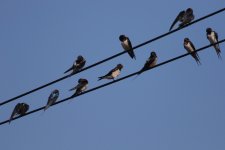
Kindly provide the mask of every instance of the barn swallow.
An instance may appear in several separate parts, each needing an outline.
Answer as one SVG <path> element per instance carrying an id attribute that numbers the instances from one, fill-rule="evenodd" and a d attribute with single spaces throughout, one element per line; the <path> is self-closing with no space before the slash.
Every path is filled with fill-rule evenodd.
<path id="1" fill-rule="evenodd" d="M 131 42 L 128 37 L 124 36 L 126 35 L 121 35 L 120 34 L 119 39 L 121 42 L 121 44 L 124 50 L 128 52 L 128 53 L 132 59 L 136 59 L 136 56 L 135 56 Z"/>
<path id="2" fill-rule="evenodd" d="M 113 79 L 113 80 L 118 76 L 119 76 L 121 71 L 123 67 L 123 65 L 122 64 L 118 64 L 115 68 L 110 71 L 105 75 L 97 78 L 99 78 L 99 80 L 106 79 Z"/>
<path id="3" fill-rule="evenodd" d="M 197 64 L 201 65 L 200 58 L 197 53 L 196 51 L 195 53 L 196 50 L 193 44 L 189 39 L 190 38 L 185 38 L 184 41 L 183 46 L 184 44 L 184 48 L 188 51 L 186 52 L 191 53 L 192 57 L 196 60 Z"/>
<path id="4" fill-rule="evenodd" d="M 209 40 L 211 44 L 217 43 L 218 41 L 218 36 L 217 32 L 213 31 L 211 28 L 207 28 L 206 31 L 207 35 L 207 39 Z M 220 52 L 221 54 L 221 52 L 219 44 L 215 44 L 217 45 L 213 45 L 215 49 L 218 56 L 218 58 L 222 59 L 221 58 Z"/>
<path id="5" fill-rule="evenodd" d="M 9 125 L 14 116 L 18 115 L 22 115 L 21 116 L 25 114 L 29 109 L 29 105 L 25 103 L 18 103 L 15 107 L 13 111 L 9 120 Z"/>
<path id="6" fill-rule="evenodd" d="M 68 91 L 71 91 L 76 90 L 75 93 L 70 97 L 72 97 L 76 96 L 80 94 L 86 90 L 88 85 L 88 80 L 86 79 L 80 78 L 78 81 L 78 85 L 77 85 L 73 88 Z"/>
<path id="7" fill-rule="evenodd" d="M 182 27 L 186 25 L 192 21 L 192 19 L 193 21 L 195 17 L 193 13 L 193 9 L 192 8 L 188 8 L 186 11 L 184 10 L 179 13 L 172 24 L 169 30 L 170 32 L 174 26 L 178 21 L 182 23 L 179 24 L 179 27 Z"/>
<path id="8" fill-rule="evenodd" d="M 44 109 L 44 111 L 48 109 L 51 105 L 55 103 L 59 96 L 59 90 L 55 89 L 56 90 L 52 91 L 48 98 L 48 101 Z"/>
<path id="9" fill-rule="evenodd" d="M 72 71 L 71 75 L 82 69 L 85 65 L 86 61 L 83 56 L 79 55 L 71 67 L 66 71 L 63 73 L 66 73 L 72 70 Z"/>
<path id="10" fill-rule="evenodd" d="M 150 56 L 146 62 L 143 67 L 138 73 L 137 75 L 139 75 L 145 71 L 155 66 L 157 62 L 157 58 L 158 59 L 156 54 L 153 50 L 153 52 L 151 52 Z"/>

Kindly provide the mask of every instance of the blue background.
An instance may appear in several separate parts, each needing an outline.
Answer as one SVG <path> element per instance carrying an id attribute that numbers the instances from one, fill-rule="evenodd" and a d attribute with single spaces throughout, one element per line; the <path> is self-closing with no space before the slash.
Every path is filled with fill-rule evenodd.
<path id="1" fill-rule="evenodd" d="M 225 144 L 225 65 L 225 45 L 221 44 L 223 60 L 219 60 L 213 48 L 209 48 L 199 53 L 202 65 L 198 66 L 192 57 L 190 56 L 144 73 L 136 79 L 133 77 L 100 90 L 89 93 L 51 108 L 45 112 L 39 112 L 14 121 L 9 125 L 7 124 L 0 126 L 1 149 L 7 150 L 18 149 L 31 150 L 49 149 L 60 150 L 64 149 L 95 150 L 111 150 L 120 149 L 135 150 L 139 149 L 170 150 L 225 150 Z M 1 89 L 0 101 L 6 100 L 21 93 L 63 76 L 63 72 L 69 68 L 78 55 L 83 55 L 87 61 L 87 65 L 91 64 L 122 51 L 122 47 L 118 38 L 120 34 L 126 34 L 130 39 L 134 46 L 167 32 L 178 12 L 189 7 L 193 8 L 196 19 L 225 7 L 225 1 L 213 1 L 209 0 L 199 1 L 193 0 L 185 1 L 171 0 L 166 2 L 162 0 L 152 1 L 147 0 L 131 1 L 126 0 L 122 1 L 117 0 L 111 1 L 95 0 L 97 1 L 75 0 L 0 0 L 0 48 L 1 54 L 0 59 L 1 77 L 0 91 Z M 121 77 L 139 70 L 143 66 L 151 51 L 156 51 L 159 63 L 171 58 L 186 53 L 183 44 L 184 37 L 189 37 L 197 49 L 209 44 L 205 31 L 206 27 L 211 27 L 218 32 L 220 39 L 224 39 L 225 31 L 224 27 L 225 13 L 224 12 L 157 41 L 142 47 L 135 51 L 137 60 L 131 60 L 127 53 L 110 61 L 32 94 L 0 107 L 0 121 L 8 119 L 15 105 L 19 102 L 27 102 L 30 106 L 30 111 L 46 104 L 50 92 L 56 88 L 60 90 L 60 100 L 74 93 L 67 91 L 74 86 L 80 77 L 89 79 L 89 89 L 107 82 L 107 80 L 97 81 L 97 77 L 105 74 L 119 63 L 123 63 L 124 67 L 120 76 Z"/>

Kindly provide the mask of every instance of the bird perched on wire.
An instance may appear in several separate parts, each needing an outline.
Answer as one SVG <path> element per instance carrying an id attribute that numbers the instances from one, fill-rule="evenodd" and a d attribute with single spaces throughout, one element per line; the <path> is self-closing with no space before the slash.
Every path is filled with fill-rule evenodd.
<path id="1" fill-rule="evenodd" d="M 157 62 L 158 58 L 156 53 L 153 51 L 152 51 L 149 57 L 143 67 L 138 73 L 137 75 L 139 75 L 145 71 L 155 66 Z"/>
<path id="2" fill-rule="evenodd" d="M 25 103 L 18 103 L 15 107 L 11 115 L 9 121 L 9 125 L 14 116 L 19 115 L 21 116 L 25 114 L 29 109 L 29 105 Z"/>
<path id="3" fill-rule="evenodd" d="M 218 36 L 217 32 L 213 31 L 211 28 L 207 28 L 206 31 L 207 39 L 211 42 L 209 43 L 213 44 L 218 42 Z M 221 52 L 219 44 L 215 44 L 217 45 L 213 45 L 215 49 L 218 56 L 218 58 L 222 59 L 221 58 L 220 52 L 221 54 Z"/>
<path id="4" fill-rule="evenodd" d="M 194 58 L 198 65 L 201 65 L 200 58 L 196 51 L 195 47 L 191 41 L 190 42 L 189 38 L 185 38 L 183 44 L 184 48 L 186 49 L 188 53 L 191 53 L 191 56 Z"/>
<path id="5" fill-rule="evenodd" d="M 136 59 L 135 52 L 134 54 L 133 48 L 131 42 L 128 37 L 125 36 L 125 35 L 121 35 L 120 34 L 119 39 L 121 42 L 121 44 L 124 50 L 128 52 L 129 56 L 133 59 Z"/>
<path id="6" fill-rule="evenodd" d="M 56 102 L 59 96 L 59 90 L 56 89 L 52 91 L 48 98 L 48 101 L 44 109 L 44 112 L 46 110 L 52 105 Z"/>
<path id="7" fill-rule="evenodd" d="M 86 90 L 88 85 L 88 80 L 86 79 L 81 78 L 78 80 L 78 84 L 73 88 L 68 91 L 71 91 L 76 90 L 75 93 L 70 97 L 72 97 L 76 96 L 80 94 Z"/>
<path id="8" fill-rule="evenodd" d="M 192 8 L 188 8 L 186 11 L 184 10 L 179 13 L 173 22 L 169 30 L 170 32 L 174 26 L 178 21 L 182 23 L 179 24 L 179 27 L 182 27 L 186 25 L 192 21 L 192 19 L 193 21 L 195 17 L 193 13 L 193 9 Z"/>
<path id="9" fill-rule="evenodd" d="M 119 76 L 121 71 L 123 67 L 123 65 L 122 64 L 118 64 L 116 67 L 109 71 L 106 75 L 99 77 L 98 76 L 99 80 L 106 79 L 113 79 L 113 80 L 118 76 Z"/>
<path id="10" fill-rule="evenodd" d="M 71 67 L 66 71 L 63 73 L 66 73 L 72 70 L 72 71 L 71 75 L 82 69 L 85 65 L 86 61 L 83 56 L 79 55 Z"/>

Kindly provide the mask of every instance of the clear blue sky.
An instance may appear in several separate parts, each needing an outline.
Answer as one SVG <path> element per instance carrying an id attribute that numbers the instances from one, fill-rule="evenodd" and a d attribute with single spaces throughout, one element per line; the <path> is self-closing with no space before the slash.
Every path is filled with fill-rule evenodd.
<path id="1" fill-rule="evenodd" d="M 58 150 L 66 149 L 93 150 L 213 150 L 225 150 L 225 144 L 225 60 L 225 45 L 221 44 L 223 61 L 218 59 L 214 49 L 210 48 L 199 53 L 202 65 L 198 66 L 191 56 L 185 58 L 142 74 L 137 79 L 131 78 L 94 92 L 85 95 L 51 108 L 44 113 L 39 112 L 14 121 L 9 125 L 7 124 L 0 126 L 1 149 L 6 150 L 20 149 L 27 150 L 53 149 Z M 198 1 L 194 0 L 184 1 L 172 0 L 168 1 L 162 0 L 153 1 L 145 0 L 131 1 L 126 0 L 122 1 L 116 0 L 111 1 L 61 0 L 0 0 L 0 47 L 1 53 L 0 66 L 1 70 L 0 101 L 8 99 L 26 91 L 63 76 L 63 72 L 70 67 L 77 55 L 83 55 L 87 61 L 87 65 L 122 51 L 118 37 L 121 33 L 129 36 L 133 44 L 136 45 L 168 31 L 173 20 L 180 11 L 189 7 L 193 8 L 196 19 L 225 7 L 225 1 L 214 1 L 210 0 Z M 7 120 L 17 102 L 27 102 L 30 106 L 30 111 L 46 104 L 50 92 L 56 88 L 60 90 L 60 100 L 74 93 L 67 91 L 74 86 L 80 77 L 89 79 L 89 89 L 109 81 L 97 81 L 97 77 L 104 74 L 121 62 L 124 66 L 121 77 L 140 69 L 143 65 L 152 50 L 156 51 L 161 62 L 186 52 L 182 46 L 184 37 L 189 37 L 197 49 L 208 44 L 205 31 L 206 27 L 211 27 L 218 32 L 220 40 L 225 38 L 225 12 L 219 14 L 160 40 L 140 48 L 136 52 L 137 61 L 133 60 L 126 54 L 115 59 L 84 72 L 25 97 L 4 106 L 0 107 L 0 121 Z"/>

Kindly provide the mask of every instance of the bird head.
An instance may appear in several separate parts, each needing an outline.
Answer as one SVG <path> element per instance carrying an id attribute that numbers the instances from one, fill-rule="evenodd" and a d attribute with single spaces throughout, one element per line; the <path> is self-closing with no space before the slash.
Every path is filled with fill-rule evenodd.
<path id="1" fill-rule="evenodd" d="M 152 51 L 150 57 L 157 57 L 157 56 L 156 52 Z"/>
<path id="2" fill-rule="evenodd" d="M 207 28 L 206 31 L 209 35 L 212 31 L 212 29 L 211 28 Z"/>
<path id="3" fill-rule="evenodd" d="M 88 83 L 88 80 L 83 78 L 80 78 L 78 81 L 78 83 Z"/>
<path id="4" fill-rule="evenodd" d="M 117 68 L 121 70 L 123 67 L 123 65 L 122 64 L 119 64 L 118 63 Z"/>
<path id="5" fill-rule="evenodd" d="M 126 36 L 124 35 L 120 35 L 119 38 L 120 41 L 122 42 L 126 40 Z"/>
<path id="6" fill-rule="evenodd" d="M 193 9 L 192 8 L 188 8 L 186 11 L 186 13 L 191 14 L 193 13 Z"/>
<path id="7" fill-rule="evenodd" d="M 79 55 L 77 58 L 77 60 L 83 60 L 83 56 Z"/>
<path id="8" fill-rule="evenodd" d="M 184 43 L 188 43 L 190 41 L 189 38 L 184 38 Z"/>
<path id="9" fill-rule="evenodd" d="M 52 92 L 50 95 L 50 97 L 58 97 L 59 95 L 59 91 L 60 90 L 56 89 L 53 91 Z"/>

